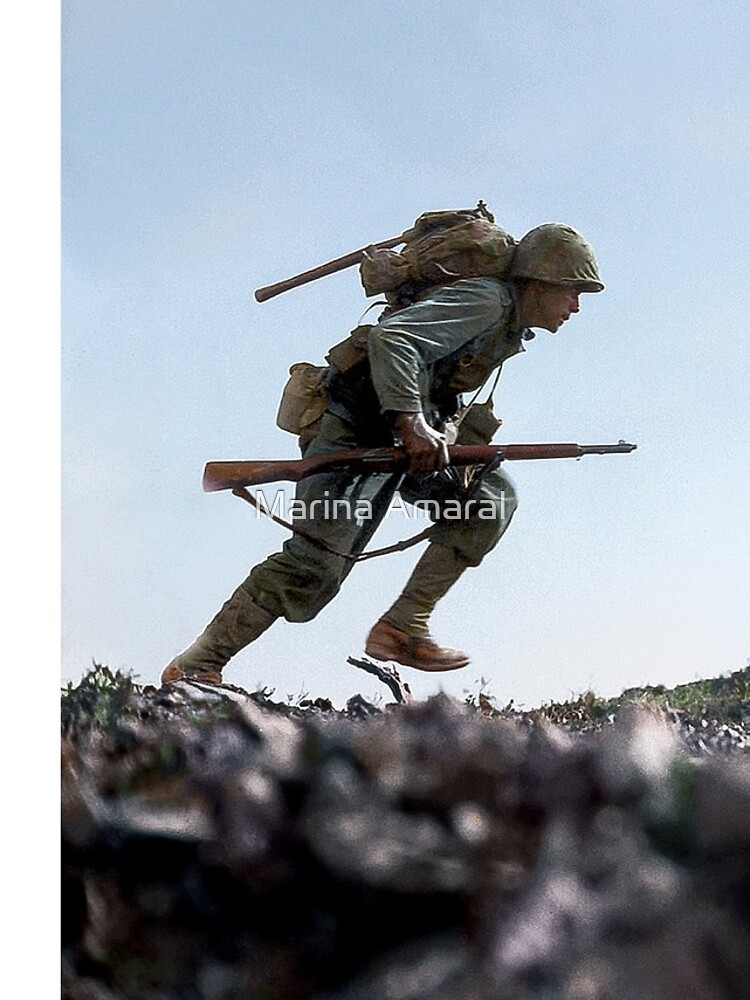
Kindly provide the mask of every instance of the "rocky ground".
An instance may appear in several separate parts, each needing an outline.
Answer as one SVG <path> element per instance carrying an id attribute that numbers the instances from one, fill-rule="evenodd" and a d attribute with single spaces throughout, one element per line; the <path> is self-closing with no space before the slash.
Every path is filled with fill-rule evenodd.
<path id="1" fill-rule="evenodd" d="M 674 689 L 648 688 L 605 702 L 592 695 L 523 713 L 478 693 L 464 704 L 442 696 L 420 703 L 377 706 L 355 697 L 340 712 L 324 701 L 276 705 L 266 693 L 184 683 L 156 690 L 99 667 L 62 694 L 63 999 L 68 1000 L 604 1000 L 733 1000 L 750 994 L 750 670 Z"/>

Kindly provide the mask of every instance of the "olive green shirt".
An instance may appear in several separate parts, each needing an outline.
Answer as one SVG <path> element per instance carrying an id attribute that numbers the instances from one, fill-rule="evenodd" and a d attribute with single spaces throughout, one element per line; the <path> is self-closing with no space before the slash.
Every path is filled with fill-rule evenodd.
<path id="1" fill-rule="evenodd" d="M 476 390 L 508 358 L 524 350 L 522 341 L 532 336 L 520 324 L 514 292 L 509 284 L 497 278 L 481 277 L 458 280 L 453 284 L 439 287 L 422 300 L 382 320 L 371 332 L 369 338 L 369 354 L 371 377 L 383 411 L 431 413 L 438 395 Z"/>

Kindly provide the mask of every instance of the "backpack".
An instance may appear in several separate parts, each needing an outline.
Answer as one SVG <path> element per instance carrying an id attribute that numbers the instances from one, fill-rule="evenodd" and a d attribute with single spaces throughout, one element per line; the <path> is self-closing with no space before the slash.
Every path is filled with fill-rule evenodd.
<path id="1" fill-rule="evenodd" d="M 360 277 L 366 296 L 384 295 L 390 312 L 403 308 L 415 301 L 435 286 L 470 277 L 507 277 L 517 243 L 514 237 L 494 223 L 494 218 L 481 200 L 475 209 L 423 213 L 412 226 L 402 234 L 403 248 L 399 251 L 375 248 L 366 251 L 360 266 Z"/>
<path id="2" fill-rule="evenodd" d="M 402 236 L 403 247 L 400 251 L 378 248 L 366 249 L 360 265 L 360 277 L 366 296 L 384 295 L 386 307 L 383 316 L 395 312 L 417 301 L 433 288 L 469 277 L 507 277 L 517 242 L 510 234 L 495 223 L 484 202 L 480 201 L 475 209 L 423 213 Z M 299 361 L 290 367 L 290 376 L 283 390 L 276 421 L 277 426 L 299 436 L 302 452 L 316 434 L 328 404 L 327 383 L 331 366 L 338 372 L 346 372 L 367 358 L 367 336 L 372 326 L 364 324 L 356 327 L 345 340 L 333 346 L 325 357 L 329 367 Z"/>

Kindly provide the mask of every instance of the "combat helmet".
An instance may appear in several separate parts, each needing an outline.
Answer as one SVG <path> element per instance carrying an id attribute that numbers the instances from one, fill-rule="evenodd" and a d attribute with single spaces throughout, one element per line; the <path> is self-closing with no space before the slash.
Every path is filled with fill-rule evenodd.
<path id="1" fill-rule="evenodd" d="M 512 278 L 528 278 L 573 287 L 582 292 L 600 292 L 606 287 L 601 280 L 593 250 L 583 236 L 570 226 L 558 223 L 547 223 L 530 230 L 520 241 L 515 249 L 510 274 Z"/>

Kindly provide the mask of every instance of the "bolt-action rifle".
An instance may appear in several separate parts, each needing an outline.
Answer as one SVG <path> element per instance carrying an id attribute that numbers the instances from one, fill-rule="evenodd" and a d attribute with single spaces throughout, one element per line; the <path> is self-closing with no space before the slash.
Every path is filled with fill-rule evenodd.
<path id="1" fill-rule="evenodd" d="M 409 459 L 405 450 L 398 448 L 376 448 L 347 450 L 295 460 L 217 461 L 206 463 L 203 476 L 203 489 L 207 492 L 230 490 L 280 481 L 297 482 L 312 475 L 345 471 L 362 474 L 408 471 Z M 503 461 L 568 458 L 579 458 L 585 455 L 631 453 L 638 446 L 620 440 L 617 444 L 580 445 L 573 443 L 546 443 L 491 445 L 455 445 L 448 448 L 451 466 L 495 466 Z"/>

